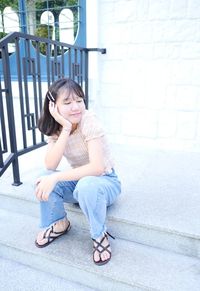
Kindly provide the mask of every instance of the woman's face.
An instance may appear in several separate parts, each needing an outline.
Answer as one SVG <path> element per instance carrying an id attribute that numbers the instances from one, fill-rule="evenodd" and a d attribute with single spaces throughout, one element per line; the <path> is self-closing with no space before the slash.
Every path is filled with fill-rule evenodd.
<path id="1" fill-rule="evenodd" d="M 83 98 L 80 97 L 73 93 L 69 94 L 67 94 L 66 90 L 63 90 L 59 95 L 56 101 L 56 105 L 57 103 L 59 113 L 66 119 L 72 123 L 73 125 L 78 124 L 81 120 L 82 116 L 85 111 L 85 106 Z"/>

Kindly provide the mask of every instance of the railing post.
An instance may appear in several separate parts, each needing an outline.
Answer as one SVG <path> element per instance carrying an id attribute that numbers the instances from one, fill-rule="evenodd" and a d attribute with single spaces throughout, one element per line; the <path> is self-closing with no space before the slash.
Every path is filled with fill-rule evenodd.
<path id="1" fill-rule="evenodd" d="M 85 75 L 84 73 L 85 77 L 85 103 L 87 110 L 88 108 L 89 99 L 88 92 L 89 92 L 88 87 L 88 70 L 89 60 L 88 55 L 88 51 L 86 48 L 85 53 Z"/>
<path id="2" fill-rule="evenodd" d="M 19 15 L 21 30 L 22 33 L 27 33 L 26 15 L 26 7 L 25 0 L 18 0 L 19 11 Z"/>
<path id="3" fill-rule="evenodd" d="M 88 76 L 89 60 L 89 52 L 100 52 L 102 54 L 106 54 L 106 49 L 104 48 L 100 49 L 102 48 L 87 48 L 89 49 L 85 49 L 85 90 L 86 108 L 88 108 L 89 99 L 88 92 L 89 94 L 88 81 Z"/>
<path id="4" fill-rule="evenodd" d="M 14 180 L 13 185 L 17 186 L 21 184 L 20 180 L 19 167 L 17 149 L 16 135 L 15 124 L 14 116 L 13 101 L 12 91 L 11 80 L 10 68 L 9 63 L 8 44 L 6 46 L 2 48 L 2 60 L 3 64 L 4 80 L 5 88 L 6 102 L 8 113 L 9 111 L 8 118 L 8 122 L 9 132 L 10 142 L 11 154 L 12 152 L 14 157 L 12 161 L 13 173 L 13 178 Z"/>
<path id="5" fill-rule="evenodd" d="M 3 168 L 3 156 L 1 142 L 1 138 L 0 140 L 0 168 Z"/>

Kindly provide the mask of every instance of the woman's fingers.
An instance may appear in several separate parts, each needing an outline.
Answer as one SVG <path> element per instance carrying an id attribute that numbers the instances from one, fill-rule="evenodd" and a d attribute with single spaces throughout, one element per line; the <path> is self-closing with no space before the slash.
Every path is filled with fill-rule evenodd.
<path id="1" fill-rule="evenodd" d="M 55 117 L 53 116 L 55 112 L 55 109 L 57 109 L 57 107 L 55 103 L 51 101 L 49 101 L 49 110 L 52 116 Z"/>
<path id="2" fill-rule="evenodd" d="M 57 105 L 53 102 L 51 100 L 49 103 L 49 109 L 50 113 L 55 120 L 60 124 L 62 125 L 63 119 L 63 118 L 58 111 Z"/>
<path id="3" fill-rule="evenodd" d="M 35 182 L 36 187 L 39 183 L 40 183 L 41 179 L 42 178 L 38 178 Z"/>
<path id="4" fill-rule="evenodd" d="M 35 194 L 38 200 L 43 201 L 47 201 L 49 197 L 49 195 L 55 186 L 56 182 L 56 180 L 52 178 L 55 177 L 52 175 L 50 176 L 43 176 L 37 179 L 36 182 Z"/>
<path id="5" fill-rule="evenodd" d="M 72 123 L 66 119 L 59 113 L 57 105 L 54 102 L 50 101 L 49 102 L 49 111 L 52 116 L 59 124 L 65 128 L 69 129 L 69 131 L 71 131 L 72 125 Z"/>
<path id="6" fill-rule="evenodd" d="M 43 201 L 45 197 L 46 199 L 46 190 L 45 192 L 44 187 L 42 181 L 42 177 L 41 177 L 37 179 L 36 182 L 35 194 L 38 200 L 42 201 L 42 199 Z"/>
<path id="7" fill-rule="evenodd" d="M 36 186 L 35 192 L 36 198 L 40 201 L 42 201 L 42 191 L 37 187 Z"/>
<path id="8" fill-rule="evenodd" d="M 38 200 L 43 201 L 47 201 L 48 199 L 49 193 L 44 190 L 40 189 L 40 187 L 36 187 L 35 194 Z"/>

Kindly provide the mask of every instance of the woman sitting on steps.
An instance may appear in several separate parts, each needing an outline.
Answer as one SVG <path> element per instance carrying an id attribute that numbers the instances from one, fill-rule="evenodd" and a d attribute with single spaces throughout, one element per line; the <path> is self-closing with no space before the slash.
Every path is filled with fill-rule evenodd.
<path id="1" fill-rule="evenodd" d="M 90 226 L 90 231 L 93 242 L 93 260 L 95 264 L 102 265 L 108 262 L 111 257 L 111 250 L 109 242 L 107 229 L 105 224 L 107 207 L 114 203 L 121 190 L 121 185 L 113 168 L 113 164 L 105 134 L 96 116 L 85 108 L 84 98 L 84 94 L 81 87 L 77 83 L 70 79 L 65 78 L 57 80 L 50 86 L 45 98 L 43 111 L 39 120 L 38 126 L 41 132 L 48 136 L 48 143 L 47 152 L 45 158 L 45 164 L 46 168 L 54 171 L 49 175 L 40 177 L 36 182 L 35 195 L 40 200 L 41 216 L 41 221 L 40 225 L 42 229 L 38 234 L 35 243 L 37 247 L 41 248 L 46 246 L 62 235 L 67 233 L 70 229 L 70 222 L 67 217 L 67 214 L 64 208 L 64 202 L 71 203 L 78 203 L 81 209 L 87 218 Z M 55 171 L 64 155 L 71 166 L 71 169 L 59 172 Z"/>

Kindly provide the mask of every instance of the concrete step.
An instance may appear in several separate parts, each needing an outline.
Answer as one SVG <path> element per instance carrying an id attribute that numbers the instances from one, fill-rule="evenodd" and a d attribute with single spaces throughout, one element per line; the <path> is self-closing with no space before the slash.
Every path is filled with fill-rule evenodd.
<path id="1" fill-rule="evenodd" d="M 198 153 L 155 151 L 115 145 L 113 145 L 114 156 L 116 156 L 116 169 L 122 181 L 122 193 L 117 202 L 108 211 L 108 227 L 117 237 L 128 240 L 172 251 L 186 255 L 193 256 L 200 258 L 200 221 L 199 217 L 200 209 L 200 197 L 199 193 L 200 185 L 200 154 Z M 0 178 L 0 193 L 1 207 L 8 210 L 12 210 L 38 217 L 39 213 L 38 203 L 33 195 L 34 189 L 34 181 L 41 171 L 43 167 L 43 159 L 45 148 L 44 147 L 20 157 L 21 178 L 23 182 L 22 186 L 16 187 L 12 186 L 12 175 L 10 169 Z M 66 206 L 70 219 L 83 228 L 88 229 L 87 223 L 79 208 L 75 207 Z M 63 159 L 60 165 L 60 170 L 69 167 Z"/>
<path id="2" fill-rule="evenodd" d="M 149 247 L 120 239 L 111 242 L 113 256 L 111 261 L 107 265 L 99 267 L 93 264 L 91 255 L 92 251 L 92 243 L 88 231 L 80 229 L 77 225 L 74 225 L 68 234 L 62 237 L 44 249 L 39 249 L 35 247 L 34 242 L 37 231 L 37 218 L 0 209 L 0 256 L 6 259 L 11 259 L 36 269 L 50 273 L 61 278 L 99 290 L 124 290 L 139 290 L 186 291 L 195 291 L 199 290 L 200 282 L 199 271 L 200 273 L 200 263 L 199 259 L 189 257 Z"/>
<path id="3" fill-rule="evenodd" d="M 52 274 L 41 271 L 20 263 L 0 257 L 0 266 L 1 264 L 0 273 L 0 290 L 17 291 L 64 291 L 68 290 L 73 291 L 95 291 L 95 289 L 84 286 L 76 283 L 70 282 L 62 278 L 56 276 L 52 276 Z M 13 274 L 14 271 L 14 276 Z"/>

